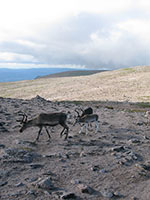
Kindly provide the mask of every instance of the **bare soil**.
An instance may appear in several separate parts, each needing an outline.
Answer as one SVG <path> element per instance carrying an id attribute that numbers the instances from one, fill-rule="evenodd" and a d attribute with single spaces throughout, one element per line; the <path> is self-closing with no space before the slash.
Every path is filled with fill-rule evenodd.
<path id="1" fill-rule="evenodd" d="M 39 96 L 28 100 L 9 98 L 0 98 L 0 199 L 5 200 L 13 200 L 52 199 L 50 200 L 61 199 L 100 200 L 111 199 L 136 200 L 150 200 L 150 136 L 150 129 L 147 125 L 144 115 L 145 111 L 149 109 L 149 104 L 133 103 L 125 101 L 121 102 L 99 101 L 67 102 L 69 101 L 59 102 L 49 101 Z M 42 112 L 58 112 L 62 111 L 68 114 L 68 118 L 67 123 L 69 127 L 69 136 L 67 140 L 60 138 L 61 126 L 57 126 L 53 128 L 49 128 L 52 137 L 50 142 L 47 141 L 48 138 L 45 129 L 43 129 L 39 142 L 33 143 L 38 133 L 38 128 L 34 127 L 26 129 L 23 133 L 19 132 L 21 125 L 18 121 L 22 119 L 22 112 L 27 113 L 29 120 Z M 80 125 L 73 126 L 76 116 L 75 109 L 80 108 L 84 109 L 90 106 L 93 108 L 94 112 L 99 115 L 99 124 L 100 128 L 97 134 L 95 132 L 95 126 L 89 127 L 89 134 L 87 135 L 84 133 L 79 134 Z M 48 179 L 52 183 L 46 186 L 42 186 L 40 181 L 44 181 Z"/>

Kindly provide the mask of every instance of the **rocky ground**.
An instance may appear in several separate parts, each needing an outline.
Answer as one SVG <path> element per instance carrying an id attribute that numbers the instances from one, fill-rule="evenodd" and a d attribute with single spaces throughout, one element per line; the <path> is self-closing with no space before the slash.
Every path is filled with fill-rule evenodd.
<path id="1" fill-rule="evenodd" d="M 38 96 L 29 100 L 4 98 L 0 98 L 0 199 L 5 200 L 16 200 L 49 199 L 53 200 L 62 199 L 93 200 L 118 199 L 129 200 L 150 200 L 150 148 L 150 127 L 146 124 L 146 120 L 144 116 L 145 112 L 148 108 L 142 107 L 141 104 L 135 104 L 127 102 L 118 103 L 114 102 L 50 102 Z M 38 128 L 34 127 L 27 129 L 22 133 L 19 132 L 21 125 L 18 121 L 22 119 L 22 113 L 25 112 L 29 119 L 42 112 L 56 112 L 61 111 L 68 113 L 69 136 L 67 141 L 60 137 L 61 127 L 49 128 L 52 137 L 50 142 L 47 141 L 47 135 L 43 129 L 39 142 L 33 143 L 37 135 Z M 74 110 L 77 108 L 86 108 L 91 106 L 95 112 L 99 115 L 99 121 L 100 129 L 96 134 L 94 125 L 90 128 L 88 136 L 83 133 L 79 134 L 80 125 L 73 126 L 76 114 Z"/>

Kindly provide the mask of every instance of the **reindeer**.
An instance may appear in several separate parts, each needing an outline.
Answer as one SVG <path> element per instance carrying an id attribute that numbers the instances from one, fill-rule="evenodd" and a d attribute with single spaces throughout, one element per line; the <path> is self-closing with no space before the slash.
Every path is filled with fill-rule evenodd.
<path id="1" fill-rule="evenodd" d="M 82 112 L 82 114 L 80 115 L 78 110 L 76 108 L 75 111 L 77 114 L 78 115 L 76 120 L 77 122 L 78 118 L 80 118 L 86 115 L 93 114 L 93 109 L 90 107 L 86 108 L 85 110 L 82 110 L 80 107 L 80 109 Z M 89 125 L 89 124 L 88 123 L 88 125 Z M 91 124 L 90 123 L 90 125 L 91 125 Z"/>
<path id="2" fill-rule="evenodd" d="M 78 116 L 75 123 L 74 124 L 74 125 L 78 123 L 82 123 L 85 125 L 83 126 L 82 126 L 79 133 L 81 133 L 84 127 L 86 128 L 86 135 L 88 135 L 88 127 L 89 123 L 96 122 L 96 133 L 97 133 L 99 129 L 99 125 L 98 120 L 99 118 L 97 114 L 88 114 L 81 116 L 83 115 L 80 116 L 78 111 L 76 109 L 75 111 L 77 112 Z"/>
<path id="3" fill-rule="evenodd" d="M 65 135 L 66 134 L 65 140 L 68 136 L 68 131 L 69 129 L 67 125 L 66 126 L 67 115 L 64 113 L 60 112 L 58 113 L 52 113 L 46 114 L 48 113 L 42 113 L 40 114 L 36 117 L 30 120 L 27 120 L 27 115 L 25 114 L 24 113 L 23 118 L 21 122 L 22 126 L 20 130 L 20 132 L 22 132 L 26 129 L 30 127 L 39 127 L 39 131 L 37 137 L 35 141 L 38 141 L 43 127 L 45 127 L 45 128 L 50 141 L 50 139 L 51 137 L 47 128 L 47 126 L 52 126 L 52 127 L 60 124 L 63 128 L 64 128 L 60 134 L 60 136 L 61 138 L 63 134 L 66 129 Z"/>

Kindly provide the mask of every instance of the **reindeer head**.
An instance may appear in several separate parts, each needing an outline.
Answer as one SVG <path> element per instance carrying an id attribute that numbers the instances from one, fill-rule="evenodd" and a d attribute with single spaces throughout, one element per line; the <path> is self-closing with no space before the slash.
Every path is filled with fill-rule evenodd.
<path id="1" fill-rule="evenodd" d="M 75 118 L 75 123 L 72 125 L 75 126 L 75 124 L 80 122 L 81 115 L 80 114 L 78 110 L 76 108 L 75 111 L 77 113 L 77 117 L 75 117 L 76 119 Z"/>
<path id="2" fill-rule="evenodd" d="M 82 122 L 82 118 L 84 118 L 84 116 L 88 115 L 93 114 L 93 109 L 90 107 L 89 107 L 84 110 L 80 108 L 81 112 L 82 112 L 81 115 L 80 115 L 78 110 L 76 108 L 75 111 L 77 114 L 76 120 L 74 124 L 74 126 L 77 122 L 78 123 Z"/>
<path id="3" fill-rule="evenodd" d="M 23 118 L 20 122 L 21 125 L 22 123 L 22 126 L 20 130 L 20 132 L 22 132 L 26 129 L 27 121 L 27 116 L 24 112 L 23 117 Z"/>

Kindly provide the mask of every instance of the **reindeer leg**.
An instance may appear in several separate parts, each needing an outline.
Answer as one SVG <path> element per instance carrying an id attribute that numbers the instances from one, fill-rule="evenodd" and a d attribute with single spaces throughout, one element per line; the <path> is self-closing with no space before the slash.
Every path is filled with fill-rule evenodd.
<path id="1" fill-rule="evenodd" d="M 66 133 L 65 141 L 68 137 L 68 133 L 69 129 L 67 125 L 66 128 L 66 132 L 65 135 Z"/>
<path id="2" fill-rule="evenodd" d="M 45 127 L 46 131 L 50 141 L 51 137 L 48 130 L 46 126 Z"/>
<path id="3" fill-rule="evenodd" d="M 60 137 L 62 137 L 63 133 L 66 128 L 64 127 L 60 134 Z"/>
<path id="4" fill-rule="evenodd" d="M 66 128 L 66 133 L 65 131 L 66 136 L 65 139 L 67 139 L 68 135 L 68 131 L 69 129 L 67 125 L 65 124 L 61 124 L 64 128 L 60 134 L 60 136 L 61 138 Z"/>
<path id="5" fill-rule="evenodd" d="M 96 134 L 99 130 L 99 124 L 97 120 L 96 123 Z"/>
<path id="6" fill-rule="evenodd" d="M 43 127 L 41 125 L 40 127 L 37 138 L 36 138 L 35 142 L 39 140 L 39 137 L 41 133 Z"/>
<path id="7" fill-rule="evenodd" d="M 86 131 L 86 135 L 88 135 L 88 123 L 85 124 Z"/>

